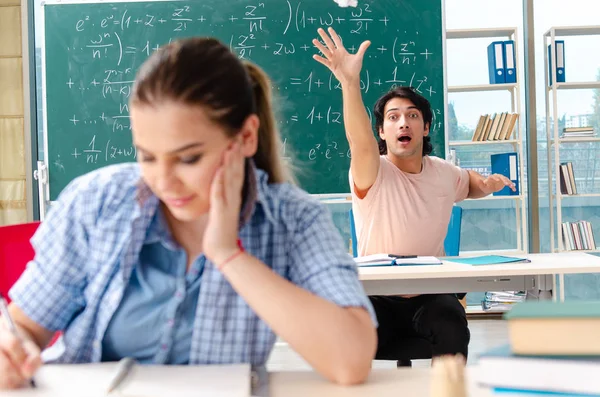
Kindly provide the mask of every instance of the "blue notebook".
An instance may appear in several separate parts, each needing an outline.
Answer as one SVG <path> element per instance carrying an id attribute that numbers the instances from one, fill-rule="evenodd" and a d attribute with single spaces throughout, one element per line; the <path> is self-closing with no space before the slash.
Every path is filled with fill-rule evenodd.
<path id="1" fill-rule="evenodd" d="M 537 391 L 516 389 L 502 388 L 493 388 L 494 395 L 498 395 L 513 396 L 517 395 L 517 397 L 530 396 L 536 396 L 559 397 L 596 397 L 600 395 L 595 394 L 581 394 L 567 393 L 547 391 Z"/>
<path id="2" fill-rule="evenodd" d="M 478 265 L 493 265 L 497 264 L 518 263 L 527 263 L 531 261 L 525 258 L 511 257 L 507 256 L 493 255 L 485 255 L 483 256 L 450 258 L 444 259 L 447 261 L 477 266 Z"/>

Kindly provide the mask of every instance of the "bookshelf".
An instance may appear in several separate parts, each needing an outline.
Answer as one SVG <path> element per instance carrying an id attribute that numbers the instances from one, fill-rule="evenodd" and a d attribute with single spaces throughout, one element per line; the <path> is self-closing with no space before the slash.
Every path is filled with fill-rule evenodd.
<path id="1" fill-rule="evenodd" d="M 562 143 L 566 143 L 585 142 L 600 142 L 600 138 L 596 137 L 581 137 L 561 138 L 559 137 L 557 141 L 557 142 Z M 551 145 L 555 145 L 555 139 L 551 137 L 550 143 L 551 141 Z"/>
<path id="2" fill-rule="evenodd" d="M 600 142 L 600 137 L 596 136 L 597 130 L 593 136 L 561 137 L 558 124 L 559 116 L 558 95 L 561 90 L 575 90 L 600 89 L 600 81 L 562 82 L 556 82 L 556 68 L 550 71 L 547 47 L 551 46 L 551 59 L 556 59 L 556 49 L 555 44 L 557 37 L 582 36 L 600 36 L 600 26 L 567 26 L 565 27 L 552 27 L 543 35 L 544 69 L 545 99 L 548 170 L 550 183 L 554 178 L 554 184 L 549 183 L 548 187 L 551 248 L 551 252 L 561 252 L 573 249 L 572 242 L 564 241 L 574 236 L 563 236 L 563 200 L 567 203 L 573 200 L 600 197 L 600 193 L 586 193 L 566 194 L 561 192 L 561 151 L 573 144 L 585 144 L 594 145 Z M 595 246 L 590 249 L 577 249 L 581 252 L 600 252 L 600 241 L 595 241 Z M 586 237 L 586 233 L 581 233 L 580 238 Z M 577 175 L 577 169 L 573 169 L 573 174 Z M 600 238 L 600 236 L 594 235 L 595 238 Z M 569 51 L 565 47 L 565 52 Z M 550 81 L 554 82 L 551 86 Z"/>
<path id="3" fill-rule="evenodd" d="M 506 27 L 504 28 L 462 29 L 446 31 L 446 40 L 463 40 L 489 38 L 493 40 L 513 40 L 515 48 L 515 66 L 517 77 L 517 83 L 493 84 L 458 85 L 446 87 L 448 95 L 456 93 L 507 91 L 510 93 L 510 113 L 519 113 L 519 118 L 516 123 L 514 131 L 509 140 L 488 140 L 480 141 L 450 140 L 448 133 L 446 137 L 447 158 L 450 158 L 450 150 L 462 147 L 478 147 L 490 149 L 490 144 L 503 149 L 493 149 L 494 153 L 511 152 L 517 152 L 519 166 L 518 175 L 521 193 L 517 196 L 490 196 L 477 200 L 482 201 L 488 200 L 495 201 L 513 201 L 516 221 L 516 247 L 509 250 L 512 254 L 522 254 L 528 252 L 527 237 L 527 225 L 526 198 L 524 192 L 524 154 L 523 133 L 521 124 L 520 76 L 519 47 L 518 31 L 516 27 Z M 469 254 L 485 254 L 489 253 L 502 254 L 506 252 L 504 249 L 494 251 L 485 251 L 469 252 Z M 494 109 L 490 109 L 490 113 L 494 113 Z M 446 104 L 450 103 L 446 99 Z"/>
<path id="4" fill-rule="evenodd" d="M 557 83 L 555 88 L 556 90 L 575 89 L 589 89 L 600 88 L 600 82 L 598 81 L 594 81 L 590 82 L 563 82 Z"/>
<path id="5" fill-rule="evenodd" d="M 505 140 L 501 141 L 475 141 L 477 142 L 471 141 L 450 141 L 448 144 L 449 147 L 461 146 L 482 145 L 488 145 L 509 144 L 513 144 L 511 145 L 516 146 L 520 143 L 519 142 L 518 140 Z"/>
<path id="6" fill-rule="evenodd" d="M 503 201 L 514 201 L 516 224 L 516 246 L 508 249 L 467 251 L 461 250 L 460 254 L 466 256 L 495 254 L 500 255 L 519 255 L 527 252 L 527 226 L 526 199 L 524 193 L 524 173 L 523 162 L 524 156 L 523 133 L 521 129 L 521 121 L 519 116 L 512 136 L 506 140 L 485 140 L 481 141 L 451 140 L 448 133 L 446 137 L 447 159 L 451 149 L 466 148 L 480 148 L 484 150 L 491 149 L 496 152 L 496 147 L 500 148 L 497 152 L 516 152 L 518 157 L 519 169 L 520 196 L 495 196 L 491 195 L 475 201 L 490 201 L 490 205 Z M 520 99 L 519 56 L 519 44 L 517 28 L 511 27 L 507 28 L 495 28 L 446 30 L 446 40 L 463 40 L 489 38 L 493 40 L 504 39 L 513 40 L 515 47 L 515 65 L 517 76 L 517 82 L 505 84 L 480 84 L 447 86 L 448 95 L 456 93 L 493 92 L 509 92 L 511 113 L 522 115 Z M 466 311 L 468 315 L 482 315 L 487 316 L 500 314 L 505 311 L 498 308 L 483 310 L 481 304 L 467 306 Z M 494 113 L 495 109 L 490 109 L 490 113 Z"/>
<path id="7" fill-rule="evenodd" d="M 465 92 L 470 92 L 493 91 L 500 91 L 507 90 L 512 91 L 516 88 L 517 84 L 515 83 L 511 83 L 507 84 L 489 84 L 475 85 L 453 86 L 448 86 L 448 93 Z"/>

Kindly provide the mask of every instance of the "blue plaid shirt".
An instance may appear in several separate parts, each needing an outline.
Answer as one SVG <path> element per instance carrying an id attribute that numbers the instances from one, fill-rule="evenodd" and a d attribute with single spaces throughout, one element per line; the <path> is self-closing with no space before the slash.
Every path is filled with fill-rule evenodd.
<path id="1" fill-rule="evenodd" d="M 54 361 L 66 363 L 99 362 L 102 356 L 102 340 L 108 324 L 120 303 L 134 266 L 139 262 L 139 254 L 160 201 L 141 180 L 138 164 L 130 163 L 106 167 L 78 178 L 65 189 L 32 239 L 36 254 L 19 280 L 10 291 L 10 297 L 31 319 L 47 329 L 64 331 L 62 341 L 57 347 L 62 349 Z M 374 312 L 358 278 L 356 266 L 348 254 L 326 208 L 301 190 L 289 184 L 268 184 L 266 174 L 260 170 L 252 170 L 246 173 L 251 183 L 250 199 L 245 202 L 239 236 L 248 252 L 261 260 L 275 272 L 295 284 L 342 307 L 365 307 L 376 324 Z M 190 364 L 252 363 L 257 366 L 265 363 L 276 339 L 275 334 L 252 310 L 208 259 L 202 277 L 191 342 Z"/>

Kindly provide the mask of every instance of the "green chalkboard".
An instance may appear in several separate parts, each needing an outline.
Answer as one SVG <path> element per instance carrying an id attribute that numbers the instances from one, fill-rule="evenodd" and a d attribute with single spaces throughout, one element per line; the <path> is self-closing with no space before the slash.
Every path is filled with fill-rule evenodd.
<path id="1" fill-rule="evenodd" d="M 431 101 L 435 116 L 432 131 L 435 155 L 444 156 L 444 98 L 441 0 L 378 0 L 360 1 L 357 8 L 341 8 L 332 0 L 265 0 L 260 2 L 244 0 L 204 0 L 200 1 L 175 1 L 44 4 L 45 33 L 44 42 L 47 154 L 51 201 L 75 177 L 105 165 L 135 160 L 136 152 L 132 146 L 128 110 L 128 99 L 136 70 L 157 47 L 179 37 L 194 36 L 215 36 L 230 46 L 240 57 L 250 59 L 265 69 L 273 80 L 281 133 L 284 139 L 284 152 L 296 168 L 300 185 L 311 193 L 348 193 L 349 152 L 343 129 L 341 91 L 337 81 L 326 68 L 311 58 L 316 51 L 311 42 L 318 27 L 333 26 L 340 34 L 347 48 L 354 52 L 365 38 L 373 41 L 365 58 L 361 86 L 369 115 L 376 99 L 393 85 L 412 85 Z"/>

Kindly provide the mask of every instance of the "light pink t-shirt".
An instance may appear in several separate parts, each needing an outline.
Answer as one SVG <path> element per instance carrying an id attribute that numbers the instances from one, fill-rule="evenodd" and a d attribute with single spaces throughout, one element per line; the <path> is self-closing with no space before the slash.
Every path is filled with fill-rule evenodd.
<path id="1" fill-rule="evenodd" d="M 384 156 L 381 156 L 378 174 L 375 182 L 362 200 L 356 195 L 351 174 L 350 183 L 352 191 L 353 207 L 358 243 L 358 252 L 360 256 L 382 253 L 404 255 L 423 255 L 444 256 L 443 245 L 451 214 L 453 203 L 461 201 L 467 197 L 469 188 L 469 177 L 468 172 L 438 157 L 424 156 L 422 170 L 419 174 L 405 173 L 399 169 Z"/>

